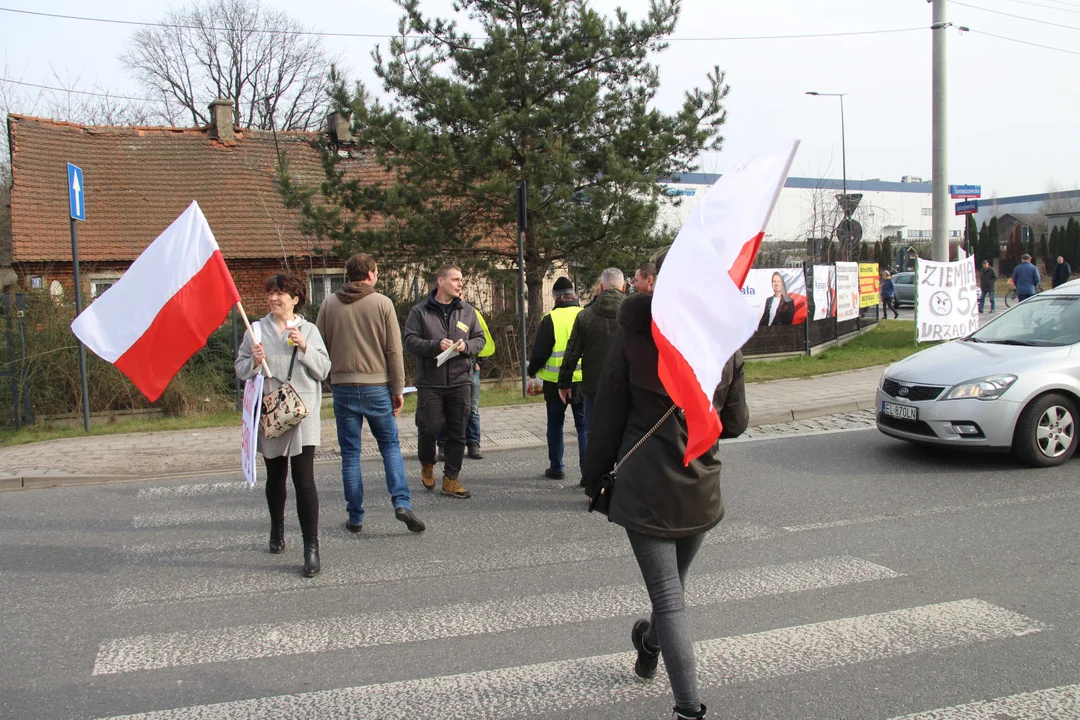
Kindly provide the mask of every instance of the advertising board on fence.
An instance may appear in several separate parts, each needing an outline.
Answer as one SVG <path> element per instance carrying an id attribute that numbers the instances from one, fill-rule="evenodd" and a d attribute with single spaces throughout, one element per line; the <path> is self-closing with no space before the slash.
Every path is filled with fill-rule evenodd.
<path id="1" fill-rule="evenodd" d="M 860 304 L 859 279 L 859 264 L 852 262 L 837 262 L 835 266 L 836 270 L 836 296 L 837 318 L 839 322 L 855 319 L 859 316 Z"/>
<path id="2" fill-rule="evenodd" d="M 949 340 L 966 336 L 979 328 L 977 278 L 974 257 L 954 262 L 936 262 L 919 259 L 917 266 L 917 308 L 916 313 L 917 341 Z"/>
<path id="3" fill-rule="evenodd" d="M 859 289 L 860 297 L 859 304 L 860 308 L 873 307 L 879 304 L 880 300 L 880 280 L 879 267 L 878 263 L 859 263 Z"/>
<path id="4" fill-rule="evenodd" d="M 802 268 L 751 269 L 742 288 L 742 293 L 760 318 L 759 326 L 776 325 L 797 325 L 805 322 L 807 315 L 807 298 L 805 277 Z"/>
<path id="5" fill-rule="evenodd" d="M 813 296 L 815 309 L 813 319 L 820 320 L 836 316 L 836 278 L 835 267 L 830 265 L 814 265 L 813 270 Z"/>

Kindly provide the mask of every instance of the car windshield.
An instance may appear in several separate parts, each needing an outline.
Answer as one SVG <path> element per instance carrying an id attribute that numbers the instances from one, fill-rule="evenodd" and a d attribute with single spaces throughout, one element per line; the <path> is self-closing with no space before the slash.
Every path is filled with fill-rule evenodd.
<path id="1" fill-rule="evenodd" d="M 1016 308 L 1002 315 L 970 335 L 966 340 L 974 342 L 1028 346 L 1059 346 L 1080 343 L 1080 296 L 1061 296 L 1041 297 L 1037 296 L 1023 302 Z"/>

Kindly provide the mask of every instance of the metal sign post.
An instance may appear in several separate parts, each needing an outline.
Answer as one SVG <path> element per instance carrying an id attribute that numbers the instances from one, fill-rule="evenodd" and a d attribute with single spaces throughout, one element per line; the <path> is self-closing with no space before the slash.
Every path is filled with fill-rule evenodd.
<path id="1" fill-rule="evenodd" d="M 67 163 L 67 185 L 69 197 L 70 222 L 75 300 L 76 304 L 76 316 L 80 315 L 82 311 L 81 285 L 78 254 L 78 246 L 76 221 L 85 221 L 86 213 L 82 168 Z M 77 338 L 82 398 L 82 409 L 84 429 L 88 434 L 90 430 L 90 419 L 85 345 Z"/>
<path id="2" fill-rule="evenodd" d="M 517 182 L 516 191 L 518 230 L 519 291 L 519 321 L 521 341 L 521 370 L 522 398 L 527 397 L 527 361 L 528 353 L 527 348 L 525 303 L 526 297 L 524 250 L 525 233 L 527 228 L 526 209 L 527 192 L 525 180 Z"/>

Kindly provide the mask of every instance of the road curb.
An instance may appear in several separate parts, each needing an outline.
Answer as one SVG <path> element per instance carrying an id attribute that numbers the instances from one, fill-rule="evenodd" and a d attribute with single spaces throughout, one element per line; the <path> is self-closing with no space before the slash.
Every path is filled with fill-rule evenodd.
<path id="1" fill-rule="evenodd" d="M 193 470 L 141 475 L 32 475 L 8 477 L 0 477 L 0 492 L 40 489 L 86 485 L 173 480 L 197 477 L 209 477 L 240 474 L 239 467 L 230 469 Z M 796 409 L 750 417 L 749 427 L 779 424 L 840 413 L 870 410 L 876 408 L 876 400 L 871 399 Z M 546 442 L 538 437 L 536 442 L 484 447 L 485 454 L 543 447 Z M 340 464 L 340 457 L 317 457 L 314 462 L 316 466 L 335 465 Z M 566 444 L 576 444 L 576 437 L 567 436 Z M 360 458 L 371 461 L 378 460 L 379 455 Z"/>

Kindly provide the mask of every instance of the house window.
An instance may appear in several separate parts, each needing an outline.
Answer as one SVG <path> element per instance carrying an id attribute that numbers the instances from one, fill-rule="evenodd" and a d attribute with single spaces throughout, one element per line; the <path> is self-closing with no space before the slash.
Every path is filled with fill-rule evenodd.
<path id="1" fill-rule="evenodd" d="M 925 216 L 932 216 L 933 214 L 933 208 L 922 208 L 922 215 Z"/>
<path id="2" fill-rule="evenodd" d="M 344 268 L 335 268 L 337 269 L 319 270 L 309 272 L 309 293 L 307 305 L 315 312 L 327 297 L 342 288 L 345 283 L 345 273 Z"/>
<path id="3" fill-rule="evenodd" d="M 120 274 L 102 274 L 98 275 L 90 275 L 88 279 L 90 287 L 90 295 L 91 299 L 95 299 L 114 285 L 120 279 Z"/>

